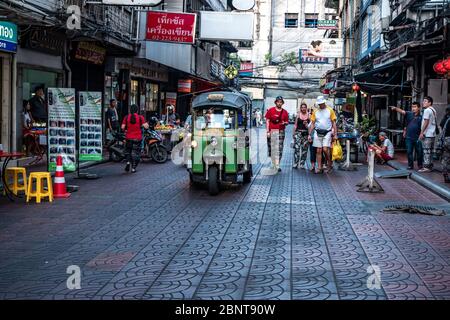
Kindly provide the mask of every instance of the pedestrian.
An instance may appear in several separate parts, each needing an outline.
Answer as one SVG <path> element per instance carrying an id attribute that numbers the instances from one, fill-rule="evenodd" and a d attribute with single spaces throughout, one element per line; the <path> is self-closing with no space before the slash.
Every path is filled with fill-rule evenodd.
<path id="1" fill-rule="evenodd" d="M 310 121 L 310 117 L 308 112 L 308 108 L 306 104 L 302 102 L 299 112 L 296 117 L 293 134 L 294 146 L 294 159 L 293 168 L 297 169 L 299 164 L 301 169 L 305 168 L 309 145 L 308 138 L 308 129 Z"/>
<path id="2" fill-rule="evenodd" d="M 327 163 L 327 168 L 326 173 L 332 173 L 333 165 L 331 155 L 331 142 L 337 140 L 337 131 L 336 120 L 337 118 L 334 110 L 326 105 L 326 100 L 323 96 L 319 96 L 316 101 L 316 102 L 319 107 L 315 109 L 311 117 L 311 124 L 309 132 L 308 141 L 313 144 L 313 146 L 317 148 L 316 155 L 318 168 L 316 167 L 315 173 L 324 173 L 322 152 L 325 152 L 325 160 Z"/>
<path id="3" fill-rule="evenodd" d="M 117 102 L 115 99 L 111 99 L 109 107 L 106 113 L 107 130 L 109 131 L 106 133 L 112 135 L 113 133 L 118 131 L 120 126 L 119 125 L 119 119 L 117 109 Z"/>
<path id="4" fill-rule="evenodd" d="M 34 120 L 34 121 L 42 123 L 42 122 L 46 123 L 48 119 L 48 115 L 47 106 L 45 100 L 44 88 L 41 86 L 39 86 L 35 88 L 34 95 L 29 101 L 31 108 L 31 113 Z"/>
<path id="5" fill-rule="evenodd" d="M 450 183 L 449 173 L 450 169 L 450 105 L 448 105 L 446 109 L 446 114 L 439 125 L 442 129 L 441 143 L 442 147 L 442 152 L 443 150 L 441 165 L 442 163 L 442 171 L 444 178 L 445 183 Z"/>
<path id="6" fill-rule="evenodd" d="M 256 127 L 261 127 L 262 125 L 262 114 L 260 110 L 261 109 L 257 109 L 255 113 L 256 121 Z"/>
<path id="7" fill-rule="evenodd" d="M 388 138 L 385 132 L 380 132 L 379 135 L 379 141 L 380 139 L 382 145 L 380 146 L 373 144 L 370 147 L 375 150 L 375 154 L 376 158 L 380 161 L 381 164 L 384 164 L 389 161 L 394 159 L 394 147 L 392 143 Z"/>
<path id="8" fill-rule="evenodd" d="M 178 113 L 175 112 L 175 107 L 172 105 L 168 105 L 167 108 L 167 115 L 165 120 L 166 124 L 174 127 L 179 127 L 181 122 L 181 119 Z"/>
<path id="9" fill-rule="evenodd" d="M 419 170 L 423 168 L 423 150 L 422 143 L 419 138 L 421 131 L 421 126 L 422 120 L 420 103 L 416 102 L 412 102 L 412 111 L 406 111 L 402 109 L 395 107 L 391 107 L 393 111 L 400 113 L 405 116 L 404 119 L 404 123 L 403 136 L 405 140 L 407 150 L 408 162 L 408 170 L 414 170 L 414 156 L 416 153 L 417 164 Z"/>
<path id="10" fill-rule="evenodd" d="M 424 109 L 422 119 L 421 132 L 419 138 L 422 142 L 423 146 L 423 168 L 418 171 L 424 173 L 431 172 L 433 168 L 433 158 L 432 156 L 436 134 L 437 119 L 436 118 L 436 110 L 432 107 L 433 103 L 433 99 L 429 96 L 426 96 L 423 101 L 423 107 Z"/>
<path id="11" fill-rule="evenodd" d="M 136 168 L 140 160 L 142 141 L 142 127 L 148 130 L 149 126 L 144 117 L 138 114 L 138 110 L 139 110 L 137 105 L 132 105 L 130 109 L 130 114 L 125 117 L 122 124 L 122 128 L 126 133 L 126 148 L 125 152 L 127 163 L 125 169 L 126 173 L 130 171 L 130 165 L 132 169 L 132 173 L 136 173 Z"/>
<path id="12" fill-rule="evenodd" d="M 284 145 L 285 131 L 286 126 L 289 122 L 289 115 L 287 111 L 283 109 L 284 101 L 283 97 L 278 96 L 275 101 L 275 107 L 269 108 L 265 116 L 267 128 L 267 132 L 268 154 L 272 161 L 272 167 L 279 172 L 281 172 L 280 163 L 282 156 L 283 149 Z M 277 150 L 271 150 L 273 146 Z"/>

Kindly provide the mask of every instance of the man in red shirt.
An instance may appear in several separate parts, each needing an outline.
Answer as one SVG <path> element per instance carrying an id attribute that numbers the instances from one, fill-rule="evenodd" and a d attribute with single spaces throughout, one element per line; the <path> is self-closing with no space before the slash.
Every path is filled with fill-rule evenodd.
<path id="1" fill-rule="evenodd" d="M 284 101 L 282 97 L 278 96 L 275 101 L 275 107 L 269 108 L 265 116 L 266 120 L 267 139 L 268 145 L 268 154 L 272 161 L 273 168 L 280 172 L 281 170 L 280 165 L 280 161 L 281 161 L 284 143 L 286 125 L 289 123 L 289 115 L 287 111 L 283 109 Z M 274 148 L 274 152 L 272 152 L 272 148 Z"/>
<path id="2" fill-rule="evenodd" d="M 142 127 L 148 130 L 149 126 L 144 117 L 138 114 L 138 109 L 137 105 L 132 105 L 130 109 L 130 114 L 126 116 L 123 120 L 122 126 L 122 130 L 126 131 L 126 146 L 125 153 L 127 161 L 125 171 L 130 172 L 130 165 L 132 168 L 132 173 L 136 173 L 136 168 L 140 160 L 141 149 L 142 141 Z"/>

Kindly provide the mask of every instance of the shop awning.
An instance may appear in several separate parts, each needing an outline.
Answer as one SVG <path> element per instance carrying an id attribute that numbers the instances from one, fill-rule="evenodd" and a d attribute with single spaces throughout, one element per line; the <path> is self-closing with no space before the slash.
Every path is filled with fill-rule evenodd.
<path id="1" fill-rule="evenodd" d="M 402 64 L 397 64 L 393 63 L 379 68 L 355 75 L 354 77 L 356 82 L 358 83 L 362 90 L 371 93 L 381 93 L 390 92 L 397 87 L 401 87 L 402 83 L 402 76 L 404 69 Z"/>

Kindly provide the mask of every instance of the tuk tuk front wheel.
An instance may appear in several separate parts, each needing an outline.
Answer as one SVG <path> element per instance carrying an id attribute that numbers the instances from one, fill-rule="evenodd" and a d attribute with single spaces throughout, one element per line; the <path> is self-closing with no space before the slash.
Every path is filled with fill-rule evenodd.
<path id="1" fill-rule="evenodd" d="M 218 182 L 219 175 L 218 177 L 219 172 L 217 167 L 215 166 L 211 166 L 208 170 L 208 188 L 210 195 L 212 195 L 213 196 L 218 194 L 219 192 L 219 180 Z"/>

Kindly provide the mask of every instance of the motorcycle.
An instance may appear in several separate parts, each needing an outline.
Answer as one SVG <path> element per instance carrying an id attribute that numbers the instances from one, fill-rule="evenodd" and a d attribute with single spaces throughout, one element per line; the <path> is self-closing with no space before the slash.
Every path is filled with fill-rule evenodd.
<path id="1" fill-rule="evenodd" d="M 150 127 L 149 129 L 144 130 L 143 148 L 142 155 L 143 158 L 151 159 L 158 163 L 165 163 L 168 159 L 168 152 L 167 148 L 163 144 L 163 139 L 161 134 L 154 129 L 154 127 Z"/>
<path id="2" fill-rule="evenodd" d="M 120 132 L 115 132 L 112 134 L 113 138 L 107 145 L 107 149 L 109 152 L 109 156 L 110 160 L 116 162 L 120 162 L 124 160 L 125 158 L 125 135 L 124 133 L 119 131 Z"/>

